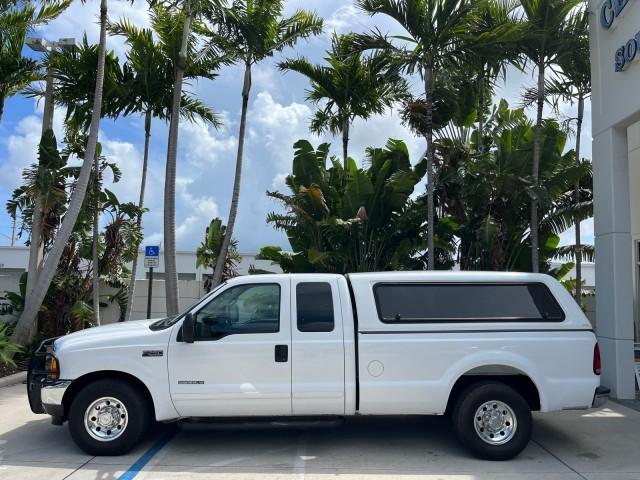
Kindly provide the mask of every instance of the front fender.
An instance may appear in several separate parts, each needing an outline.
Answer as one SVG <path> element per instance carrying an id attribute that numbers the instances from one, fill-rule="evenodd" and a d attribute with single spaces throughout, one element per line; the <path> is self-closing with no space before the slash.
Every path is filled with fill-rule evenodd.
<path id="1" fill-rule="evenodd" d="M 142 352 L 148 348 L 158 350 L 158 346 L 132 345 L 123 345 L 108 347 L 90 347 L 69 351 L 59 352 L 59 357 L 61 369 L 60 378 L 73 381 L 91 376 L 99 376 L 104 372 L 119 372 L 133 377 L 140 381 L 148 390 L 153 400 L 156 420 L 161 421 L 180 417 L 171 401 L 167 377 L 167 364 L 166 345 L 161 356 L 143 356 Z"/>

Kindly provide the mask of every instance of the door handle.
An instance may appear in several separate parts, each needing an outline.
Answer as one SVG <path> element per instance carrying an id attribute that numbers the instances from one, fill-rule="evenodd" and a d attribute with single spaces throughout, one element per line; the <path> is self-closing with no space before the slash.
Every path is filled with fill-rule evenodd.
<path id="1" fill-rule="evenodd" d="M 275 362 L 283 363 L 288 361 L 288 345 L 276 345 L 275 348 Z"/>

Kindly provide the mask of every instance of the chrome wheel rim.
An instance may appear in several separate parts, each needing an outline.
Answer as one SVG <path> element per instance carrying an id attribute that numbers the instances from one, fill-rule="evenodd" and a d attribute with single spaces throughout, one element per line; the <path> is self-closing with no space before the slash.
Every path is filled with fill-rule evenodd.
<path id="1" fill-rule="evenodd" d="M 126 428 L 128 421 L 128 414 L 125 406 L 119 399 L 112 397 L 101 397 L 90 404 L 85 413 L 84 422 L 85 428 L 88 434 L 93 438 L 99 441 L 107 442 L 115 439 L 122 435 Z"/>
<path id="2" fill-rule="evenodd" d="M 474 425 L 477 435 L 486 443 L 492 445 L 501 445 L 510 441 L 515 434 L 517 427 L 517 419 L 511 407 L 502 401 L 494 400 L 483 403 L 477 410 L 474 419 Z"/>

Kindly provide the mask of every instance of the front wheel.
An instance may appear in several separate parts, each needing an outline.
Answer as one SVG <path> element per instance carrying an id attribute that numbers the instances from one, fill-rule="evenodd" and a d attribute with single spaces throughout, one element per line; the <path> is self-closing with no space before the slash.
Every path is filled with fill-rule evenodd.
<path id="1" fill-rule="evenodd" d="M 68 421 L 70 433 L 76 444 L 88 454 L 100 456 L 107 455 L 119 455 L 127 453 L 137 444 L 146 432 L 150 422 L 150 412 L 146 401 L 138 389 L 125 381 L 114 379 L 106 379 L 97 381 L 88 385 L 81 390 L 74 399 L 69 410 Z"/>
<path id="2" fill-rule="evenodd" d="M 459 396 L 455 404 L 452 417 L 455 431 L 460 441 L 476 455 L 482 458 L 492 460 L 506 460 L 517 456 L 526 446 L 530 440 L 532 433 L 532 419 L 530 407 L 525 399 L 514 389 L 504 384 L 496 382 L 485 382 L 472 385 Z"/>

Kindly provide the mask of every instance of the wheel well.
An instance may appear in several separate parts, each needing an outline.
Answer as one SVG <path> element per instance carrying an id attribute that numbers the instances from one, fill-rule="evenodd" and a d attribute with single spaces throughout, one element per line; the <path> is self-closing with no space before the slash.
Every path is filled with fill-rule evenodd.
<path id="1" fill-rule="evenodd" d="M 153 413 L 155 419 L 155 409 L 152 396 L 144 383 L 133 375 L 119 371 L 106 370 L 104 371 L 92 372 L 75 379 L 66 390 L 63 398 L 64 414 L 64 418 L 67 418 L 69 409 L 76 395 L 87 385 L 96 381 L 106 379 L 118 379 L 126 381 L 138 389 L 146 400 L 150 409 Z"/>
<path id="2" fill-rule="evenodd" d="M 538 389 L 530 378 L 525 374 L 515 369 L 508 367 L 504 367 L 504 373 L 481 373 L 482 369 L 475 369 L 461 376 L 454 385 L 449 396 L 446 412 L 450 412 L 456 399 L 466 388 L 473 384 L 488 381 L 493 381 L 502 383 L 509 386 L 518 392 L 528 403 L 532 411 L 536 411 L 540 410 L 540 399 Z"/>

